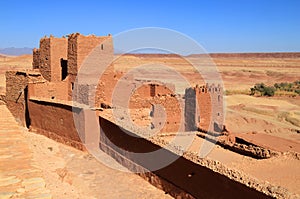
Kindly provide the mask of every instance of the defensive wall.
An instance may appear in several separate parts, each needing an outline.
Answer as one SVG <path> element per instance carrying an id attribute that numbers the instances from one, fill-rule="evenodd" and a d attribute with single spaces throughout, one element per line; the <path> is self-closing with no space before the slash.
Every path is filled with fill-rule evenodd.
<path id="1" fill-rule="evenodd" d="M 115 108 L 111 102 L 112 92 L 116 84 L 122 77 L 124 73 L 114 71 L 113 63 L 111 63 L 101 77 L 97 84 L 91 84 L 87 82 L 77 85 L 76 78 L 79 72 L 86 76 L 92 71 L 80 71 L 81 65 L 92 63 L 109 63 L 113 58 L 113 41 L 111 35 L 99 37 L 93 35 L 85 36 L 76 33 L 63 38 L 47 37 L 40 39 L 40 49 L 33 49 L 33 69 L 28 71 L 7 71 L 6 76 L 6 102 L 9 109 L 20 124 L 60 142 L 84 151 L 89 135 L 89 127 L 85 125 L 88 111 L 98 111 Z M 146 161 L 156 161 L 155 159 L 142 161 L 133 157 L 128 157 L 124 151 L 142 152 L 157 150 L 161 147 L 167 157 L 179 156 L 176 161 L 164 168 L 152 172 L 140 173 L 149 182 L 176 197 L 187 198 L 217 197 L 233 198 L 242 196 L 246 198 L 268 198 L 275 195 L 270 190 L 270 184 L 264 185 L 237 172 L 228 169 L 219 163 L 202 159 L 194 155 L 185 153 L 182 157 L 177 153 L 169 149 L 164 149 L 159 140 L 152 140 L 136 136 L 132 137 L 120 130 L 117 124 L 104 118 L 100 114 L 93 123 L 99 127 L 99 137 L 96 141 L 103 150 L 129 169 L 135 168 L 148 171 Z M 223 107 L 223 88 L 219 85 L 197 85 L 186 89 L 184 96 L 176 94 L 170 85 L 148 82 L 135 90 L 129 101 L 129 108 L 137 123 L 150 128 L 162 125 L 161 133 L 169 133 L 179 131 L 184 134 L 199 129 L 206 132 L 222 133 L 224 116 L 222 111 Z M 165 125 L 153 123 L 151 117 L 159 116 L 161 110 L 153 104 L 161 104 L 166 114 Z M 96 49 L 97 56 L 89 60 L 85 59 Z M 112 139 L 114 143 L 119 148 L 113 148 Z M 142 109 L 145 116 L 143 124 Z M 90 95 L 91 91 L 95 91 L 95 95 Z M 133 83 L 140 80 L 132 79 Z M 276 194 L 282 194 L 279 190 Z M 277 189 L 271 186 L 272 190 Z M 180 124 L 184 124 L 181 129 Z"/>

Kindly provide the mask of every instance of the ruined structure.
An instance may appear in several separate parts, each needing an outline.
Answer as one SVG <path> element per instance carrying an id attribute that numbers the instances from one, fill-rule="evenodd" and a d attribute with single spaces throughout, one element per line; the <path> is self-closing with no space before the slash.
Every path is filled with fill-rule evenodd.
<path id="1" fill-rule="evenodd" d="M 7 106 L 14 116 L 22 125 L 26 126 L 32 130 L 45 135 L 55 140 L 85 151 L 85 145 L 91 140 L 99 147 L 129 169 L 144 171 L 140 175 L 152 184 L 164 190 L 175 197 L 186 198 L 194 198 L 212 196 L 217 198 L 223 196 L 234 198 L 246 193 L 245 198 L 270 198 L 261 191 L 268 191 L 267 187 L 256 183 L 248 183 L 252 181 L 238 173 L 227 170 L 221 165 L 213 161 L 201 159 L 193 154 L 186 153 L 176 161 L 166 167 L 153 172 L 148 170 L 147 160 L 135 159 L 126 152 L 139 152 L 156 150 L 162 148 L 167 158 L 179 156 L 175 150 L 165 149 L 161 141 L 125 134 L 114 121 L 110 121 L 101 114 L 102 109 L 117 109 L 112 102 L 112 93 L 119 80 L 131 82 L 131 86 L 136 87 L 129 101 L 129 107 L 132 120 L 138 125 L 151 129 L 158 128 L 164 135 L 179 132 L 183 135 L 191 131 L 199 130 L 205 132 L 220 134 L 223 130 L 223 88 L 219 85 L 196 85 L 190 88 L 186 88 L 184 96 L 174 92 L 174 85 L 168 85 L 163 83 L 142 81 L 133 77 L 121 80 L 123 73 L 114 70 L 113 40 L 111 35 L 100 37 L 92 35 L 86 36 L 76 33 L 63 38 L 45 37 L 40 40 L 40 49 L 33 49 L 33 69 L 29 71 L 7 71 L 6 76 L 6 98 Z M 100 63 L 108 66 L 96 84 L 90 84 L 88 78 L 95 78 L 92 71 L 80 71 L 82 66 L 85 62 Z M 97 130 L 100 137 L 94 138 L 89 137 L 89 133 L 92 128 L 99 128 L 99 124 L 101 128 Z M 151 119 L 161 117 L 164 111 L 166 117 L 164 123 L 156 123 Z M 79 71 L 81 75 L 88 77 L 80 84 L 76 81 Z M 90 118 L 90 112 L 100 110 L 97 118 Z M 92 53 L 96 54 L 95 60 L 85 59 Z M 85 126 L 84 120 L 89 120 L 91 125 Z M 75 124 L 74 119 L 79 120 L 79 124 Z M 91 91 L 95 91 L 92 96 Z"/>
<path id="2" fill-rule="evenodd" d="M 113 57 L 113 44 L 111 35 L 98 37 L 93 35 L 86 36 L 76 33 L 63 38 L 45 37 L 40 40 L 40 49 L 33 49 L 33 70 L 22 73 L 7 72 L 7 94 L 8 106 L 20 121 L 25 121 L 24 116 L 26 111 L 24 107 L 27 100 L 32 101 L 32 100 L 58 102 L 68 104 L 71 100 L 94 107 L 99 107 L 103 104 L 111 104 L 112 92 L 118 81 L 122 76 L 122 73 L 115 71 L 112 63 Z M 153 104 L 160 104 L 164 107 L 167 117 L 162 132 L 191 131 L 195 130 L 199 128 L 205 131 L 212 131 L 221 132 L 223 123 L 223 105 L 222 95 L 223 89 L 219 86 L 210 85 L 200 86 L 197 85 L 193 88 L 187 88 L 185 96 L 181 96 L 168 89 L 166 85 L 154 83 L 147 83 L 135 90 L 130 101 L 130 108 L 137 122 L 141 124 L 138 119 L 142 116 L 137 113 L 144 109 L 149 110 L 147 115 L 151 117 L 150 113 L 158 113 L 154 109 Z M 97 46 L 99 59 L 95 60 L 97 64 L 106 63 L 110 63 L 97 85 L 85 84 L 77 85 L 76 92 L 73 91 L 77 74 L 86 58 Z M 93 88 L 97 90 L 95 96 L 90 96 L 90 92 Z M 180 130 L 178 125 L 185 122 L 185 127 Z M 23 93 L 18 100 L 16 99 L 19 93 Z M 14 107 L 18 107 L 19 112 L 14 111 Z M 133 85 L 137 79 L 131 79 Z M 211 119 L 215 127 L 210 126 Z M 155 124 L 147 124 L 150 128 Z M 17 81 L 19 85 L 17 89 L 16 85 Z M 185 119 L 181 120 L 183 114 Z M 183 111 L 179 107 L 184 107 Z"/>

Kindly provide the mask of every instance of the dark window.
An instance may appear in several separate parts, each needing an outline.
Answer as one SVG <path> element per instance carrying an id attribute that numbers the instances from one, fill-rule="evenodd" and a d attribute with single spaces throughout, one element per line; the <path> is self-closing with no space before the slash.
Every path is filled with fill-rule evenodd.
<path id="1" fill-rule="evenodd" d="M 150 86 L 150 96 L 153 97 L 155 96 L 155 86 L 156 85 L 152 84 Z"/>
<path id="2" fill-rule="evenodd" d="M 61 58 L 61 80 L 64 80 L 67 76 L 68 73 L 67 60 L 65 60 Z"/>
<path id="3" fill-rule="evenodd" d="M 101 45 L 101 50 L 103 50 L 104 49 L 104 45 L 102 43 Z"/>

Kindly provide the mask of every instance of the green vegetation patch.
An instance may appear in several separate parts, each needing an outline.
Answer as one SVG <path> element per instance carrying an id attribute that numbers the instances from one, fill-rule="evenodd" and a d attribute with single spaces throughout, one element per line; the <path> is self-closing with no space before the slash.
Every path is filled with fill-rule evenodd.
<path id="1" fill-rule="evenodd" d="M 276 83 L 272 86 L 268 86 L 263 83 L 258 83 L 253 86 L 255 87 L 250 88 L 250 95 L 261 96 L 275 96 L 273 95 L 282 96 L 291 96 L 296 97 L 294 96 L 300 95 L 300 80 L 290 83 L 286 82 Z"/>

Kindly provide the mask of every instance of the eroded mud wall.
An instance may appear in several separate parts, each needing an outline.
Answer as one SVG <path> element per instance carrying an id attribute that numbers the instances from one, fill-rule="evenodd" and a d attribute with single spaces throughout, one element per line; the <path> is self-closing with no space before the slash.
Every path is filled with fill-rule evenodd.
<path id="1" fill-rule="evenodd" d="M 6 104 L 8 108 L 20 125 L 25 126 L 26 122 L 25 114 L 26 106 L 25 100 L 26 96 L 25 90 L 28 84 L 28 78 L 26 72 L 11 71 L 7 71 L 6 74 Z"/>
<path id="2" fill-rule="evenodd" d="M 29 100 L 28 105 L 29 113 L 31 124 L 30 128 L 35 131 L 61 143 L 83 150 L 84 148 L 82 144 L 82 140 L 84 143 L 84 136 L 79 134 L 78 132 L 82 132 L 84 122 L 84 117 L 82 109 L 63 104 L 52 102 L 45 101 Z M 75 125 L 74 121 L 74 117 L 76 117 L 76 121 L 81 119 L 83 123 Z"/>
<path id="3" fill-rule="evenodd" d="M 191 198 L 192 196 L 196 198 L 270 198 L 264 194 L 228 178 L 205 167 L 201 166 L 182 157 L 177 157 L 178 159 L 164 168 L 151 172 L 151 174 L 143 174 L 149 182 L 158 187 L 161 188 L 175 197 L 179 196 L 185 198 Z M 131 170 L 135 169 L 137 164 L 142 166 L 147 169 L 151 166 L 152 162 L 156 162 L 162 159 L 175 158 L 177 155 L 147 140 L 140 137 L 130 135 L 130 132 L 125 133 L 115 124 L 101 117 L 99 119 L 101 128 L 100 133 L 100 148 L 125 166 Z M 133 152 L 139 154 L 158 150 L 161 149 L 163 156 L 144 159 L 143 156 L 136 156 L 128 152 Z M 159 178 L 159 180 L 154 180 L 151 178 Z"/>

